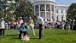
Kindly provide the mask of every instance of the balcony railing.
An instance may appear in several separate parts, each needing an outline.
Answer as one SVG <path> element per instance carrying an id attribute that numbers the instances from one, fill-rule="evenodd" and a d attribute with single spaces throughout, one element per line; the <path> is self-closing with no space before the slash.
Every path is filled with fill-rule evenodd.
<path id="1" fill-rule="evenodd" d="M 38 12 L 39 10 L 39 9 L 35 9 L 35 12 Z M 40 9 L 40 12 L 41 11 L 45 11 L 45 9 Z M 46 11 L 50 11 L 50 9 L 46 9 Z M 53 12 L 55 11 L 53 10 L 52 10 Z"/>

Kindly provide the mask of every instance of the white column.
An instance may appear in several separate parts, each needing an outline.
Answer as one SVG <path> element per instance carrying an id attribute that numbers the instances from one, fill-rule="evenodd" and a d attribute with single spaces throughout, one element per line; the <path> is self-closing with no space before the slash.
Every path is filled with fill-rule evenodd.
<path id="1" fill-rule="evenodd" d="M 61 21 L 61 9 L 59 9 L 58 12 L 58 21 Z"/>
<path id="2" fill-rule="evenodd" d="M 46 3 L 45 6 L 45 21 L 47 21 L 46 14 Z"/>
<path id="3" fill-rule="evenodd" d="M 39 6 L 39 18 L 41 14 L 40 11 L 40 4 Z"/>
<path id="4" fill-rule="evenodd" d="M 39 18 L 40 16 L 40 4 L 39 6 Z"/>
<path id="5" fill-rule="evenodd" d="M 50 5 L 50 19 L 52 23 L 52 14 L 51 3 Z"/>
<path id="6" fill-rule="evenodd" d="M 63 19 L 64 20 L 66 21 L 66 13 L 64 9 L 63 12 L 63 16 L 64 14 Z"/>
<path id="7" fill-rule="evenodd" d="M 55 10 L 56 7 L 54 5 L 54 19 L 56 22 L 56 8 Z"/>
<path id="8" fill-rule="evenodd" d="M 36 15 L 35 12 L 35 4 L 34 7 L 34 15 Z"/>
<path id="9" fill-rule="evenodd" d="M 66 15 L 64 15 L 63 18 L 63 20 L 67 21 L 66 20 Z"/>

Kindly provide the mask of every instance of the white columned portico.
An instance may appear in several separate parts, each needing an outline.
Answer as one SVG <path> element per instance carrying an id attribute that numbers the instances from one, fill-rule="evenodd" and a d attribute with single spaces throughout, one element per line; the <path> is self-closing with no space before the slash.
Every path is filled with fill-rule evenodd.
<path id="1" fill-rule="evenodd" d="M 53 22 L 53 20 L 56 21 L 60 21 L 65 20 L 66 22 L 67 12 L 66 11 L 70 5 L 57 4 L 55 0 L 32 0 L 34 1 L 31 0 L 30 1 L 32 4 L 34 8 L 34 15 L 38 15 L 42 17 L 43 17 L 44 21 L 49 21 Z"/>
<path id="2" fill-rule="evenodd" d="M 35 4 L 34 7 L 34 15 L 36 15 L 35 12 Z"/>
<path id="3" fill-rule="evenodd" d="M 44 4 L 45 6 L 45 21 L 47 21 L 46 16 L 46 4 Z"/>
<path id="4" fill-rule="evenodd" d="M 59 9 L 58 12 L 58 21 L 61 21 L 61 9 Z"/>
<path id="5" fill-rule="evenodd" d="M 39 18 L 41 14 L 40 11 L 40 4 L 39 6 Z"/>
<path id="6" fill-rule="evenodd" d="M 52 23 L 52 10 L 51 7 L 52 9 L 51 5 L 50 3 L 50 19 Z"/>

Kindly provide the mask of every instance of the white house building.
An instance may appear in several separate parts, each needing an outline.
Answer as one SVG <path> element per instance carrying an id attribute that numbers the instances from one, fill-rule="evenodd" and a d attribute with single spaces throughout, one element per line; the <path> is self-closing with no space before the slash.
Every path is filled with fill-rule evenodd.
<path id="1" fill-rule="evenodd" d="M 67 14 L 67 10 L 70 5 L 58 4 L 57 5 L 56 0 L 28 0 L 33 4 L 34 8 L 34 15 L 38 15 L 44 18 L 44 21 L 61 21 L 65 20 L 66 21 Z M 10 3 L 18 3 L 16 2 L 14 1 L 16 0 L 8 0 L 6 5 L 10 5 Z M 6 10 L 10 8 L 6 7 Z M 2 0 L 0 0 L 0 1 L 4 1 Z M 11 11 L 10 11 L 11 13 L 13 12 Z M 16 4 L 18 5 L 20 4 Z"/>
<path id="2" fill-rule="evenodd" d="M 34 15 L 38 15 L 44 18 L 44 21 L 60 21 L 65 20 L 66 22 L 66 16 L 67 18 L 66 14 L 67 16 L 67 10 L 69 6 L 70 5 L 58 4 L 57 4 L 55 0 L 30 0 L 34 7 Z"/>

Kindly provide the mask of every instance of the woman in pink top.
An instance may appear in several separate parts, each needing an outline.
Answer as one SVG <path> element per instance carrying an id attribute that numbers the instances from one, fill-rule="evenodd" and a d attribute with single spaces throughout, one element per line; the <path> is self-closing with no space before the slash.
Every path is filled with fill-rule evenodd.
<path id="1" fill-rule="evenodd" d="M 23 22 L 22 18 L 21 16 L 18 20 L 18 27 L 20 27 Z"/>
<path id="2" fill-rule="evenodd" d="M 12 21 L 11 24 L 11 28 L 14 29 L 14 21 Z"/>
<path id="3" fill-rule="evenodd" d="M 28 32 L 24 32 L 26 33 L 23 35 L 21 40 L 25 40 L 28 41 L 29 39 Z"/>

